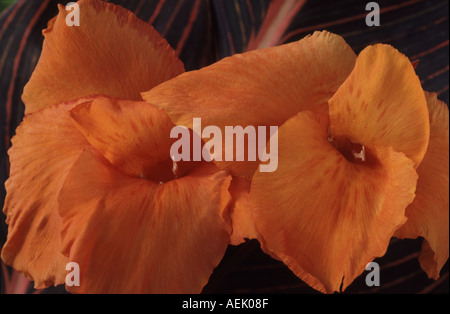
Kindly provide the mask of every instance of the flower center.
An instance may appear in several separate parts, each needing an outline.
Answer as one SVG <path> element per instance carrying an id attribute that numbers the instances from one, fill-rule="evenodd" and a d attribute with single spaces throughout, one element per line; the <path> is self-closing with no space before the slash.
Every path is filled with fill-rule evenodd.
<path id="1" fill-rule="evenodd" d="M 156 183 L 161 184 L 186 176 L 193 169 L 200 164 L 197 162 L 186 162 L 182 161 L 176 162 L 171 159 L 172 158 L 168 158 L 160 162 L 151 166 L 151 167 L 140 173 L 139 178 L 147 180 L 152 181 Z"/>
<path id="2" fill-rule="evenodd" d="M 349 161 L 353 163 L 359 163 L 364 164 L 367 160 L 367 154 L 365 146 L 361 144 L 352 142 L 347 138 L 334 138 L 329 135 L 328 139 L 337 150 Z"/>

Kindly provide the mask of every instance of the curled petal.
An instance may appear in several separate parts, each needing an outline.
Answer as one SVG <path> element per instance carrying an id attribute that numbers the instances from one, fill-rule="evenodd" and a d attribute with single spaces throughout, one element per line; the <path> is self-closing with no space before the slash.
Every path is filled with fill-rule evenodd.
<path id="1" fill-rule="evenodd" d="M 379 44 L 364 49 L 357 58 L 356 64 L 351 74 L 329 102 L 331 135 L 336 138 L 343 137 L 348 138 L 351 142 L 371 146 L 392 146 L 396 151 L 401 152 L 414 161 L 416 166 L 420 163 L 427 149 L 430 130 L 426 100 L 419 80 L 409 59 L 390 46 Z"/>
<path id="2" fill-rule="evenodd" d="M 79 105 L 71 111 L 71 115 L 78 129 L 86 136 L 87 140 L 117 168 L 126 174 L 136 177 L 156 178 L 159 174 L 160 179 L 173 177 L 172 168 L 172 163 L 170 159 L 170 149 L 173 141 L 170 137 L 171 128 L 174 126 L 165 112 L 143 101 L 139 102 L 126 100 L 120 100 L 103 97 L 99 97 L 90 102 Z M 168 170 L 164 174 L 162 170 Z"/>
<path id="3" fill-rule="evenodd" d="M 279 130 L 279 168 L 273 173 L 256 173 L 253 178 L 250 198 L 257 229 L 263 239 L 263 248 L 279 258 L 297 275 L 318 290 L 330 293 L 344 289 L 363 271 L 367 263 L 384 254 L 393 232 L 406 222 L 405 209 L 413 200 L 417 177 L 412 161 L 403 154 L 395 152 L 392 148 L 366 148 L 366 161 L 362 163 L 349 162 L 328 140 L 328 117 L 307 112 L 303 112 L 288 120 Z"/>
<path id="4" fill-rule="evenodd" d="M 81 133 L 77 131 L 69 116 L 69 110 L 78 104 L 89 100 L 83 99 L 76 102 L 52 106 L 26 116 L 21 124 L 17 129 L 12 141 L 12 147 L 9 152 L 11 166 L 9 178 L 5 185 L 7 193 L 4 206 L 4 212 L 7 218 L 8 230 L 8 237 L 2 251 L 2 258 L 5 263 L 26 274 L 28 278 L 34 281 L 36 288 L 44 288 L 51 285 L 64 283 L 66 258 L 61 253 L 61 219 L 58 212 L 57 196 L 71 167 L 85 147 L 89 145 Z"/>
<path id="5" fill-rule="evenodd" d="M 151 25 L 140 20 L 131 12 L 119 6 L 97 0 L 78 0 L 80 19 L 80 26 L 69 26 L 65 23 L 69 13 L 64 6 L 59 5 L 59 15 L 49 22 L 47 29 L 43 31 L 45 38 L 40 59 L 34 72 L 29 82 L 24 89 L 23 100 L 26 106 L 26 112 L 30 113 L 46 106 L 69 101 L 90 95 L 101 94 L 113 97 L 136 100 L 141 100 L 140 92 L 148 90 L 162 82 L 174 77 L 184 71 L 184 66 L 166 41 Z"/>
<path id="6" fill-rule="evenodd" d="M 165 109 L 175 124 L 189 127 L 193 127 L 193 118 L 202 118 L 202 125 L 212 125 L 220 127 L 223 133 L 226 126 L 279 126 L 292 116 L 303 110 L 311 110 L 324 113 L 328 112 L 327 102 L 347 77 L 353 68 L 356 57 L 354 53 L 342 37 L 326 32 L 318 32 L 299 41 L 276 47 L 256 50 L 226 58 L 210 66 L 197 71 L 188 72 L 143 94 L 143 98 L 150 103 Z M 257 166 L 257 162 L 228 162 L 223 158 L 215 163 L 238 176 L 250 178 Z"/>
<path id="7" fill-rule="evenodd" d="M 449 112 L 446 104 L 438 100 L 436 93 L 426 93 L 430 114 L 430 125 L 431 129 L 429 146 L 424 158 L 417 171 L 419 175 L 415 201 L 406 209 L 407 223 L 395 235 L 401 238 L 410 238 L 425 237 L 422 253 L 419 259 L 421 265 L 430 278 L 437 279 L 441 269 L 448 259 L 449 255 L 449 154 Z"/>
<path id="8" fill-rule="evenodd" d="M 230 199 L 228 191 L 231 177 L 211 164 L 196 169 L 187 176 L 162 184 L 127 176 L 118 171 L 96 151 L 89 149 L 82 154 L 71 170 L 60 195 L 60 212 L 64 225 L 62 233 L 64 252 L 68 257 L 69 261 L 78 263 L 80 267 L 80 286 L 67 287 L 71 292 L 80 293 L 199 293 L 208 280 L 209 276 L 220 261 L 228 245 L 231 228 L 223 215 Z"/>

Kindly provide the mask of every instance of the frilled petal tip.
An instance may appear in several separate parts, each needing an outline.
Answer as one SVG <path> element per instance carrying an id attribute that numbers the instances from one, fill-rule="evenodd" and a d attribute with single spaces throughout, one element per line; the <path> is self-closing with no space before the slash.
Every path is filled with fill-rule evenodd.
<path id="1" fill-rule="evenodd" d="M 57 200 L 58 194 L 71 167 L 85 147 L 89 144 L 71 121 L 69 111 L 79 104 L 90 101 L 90 99 L 81 99 L 77 101 L 51 106 L 28 115 L 16 130 L 16 134 L 12 140 L 12 147 L 9 151 L 10 163 L 10 175 L 5 184 L 6 196 L 3 210 L 7 218 L 8 230 L 7 240 L 2 249 L 2 259 L 4 263 L 23 273 L 34 282 L 36 288 L 45 288 L 51 285 L 56 285 L 64 282 L 66 257 L 61 254 L 61 219 L 58 213 L 58 205 Z"/>
<path id="2" fill-rule="evenodd" d="M 80 26 L 69 26 L 66 22 L 70 13 L 64 6 L 59 5 L 59 14 L 49 22 L 47 29 L 43 31 L 45 38 L 41 55 L 35 70 L 24 90 L 23 98 L 26 108 L 26 113 L 30 113 L 46 106 L 74 100 L 89 95 L 103 94 L 107 96 L 133 100 L 141 100 L 140 92 L 148 90 L 159 84 L 184 72 L 184 66 L 167 42 L 151 25 L 140 20 L 131 12 L 119 6 L 99 0 L 81 0 L 77 2 L 79 8 Z"/>

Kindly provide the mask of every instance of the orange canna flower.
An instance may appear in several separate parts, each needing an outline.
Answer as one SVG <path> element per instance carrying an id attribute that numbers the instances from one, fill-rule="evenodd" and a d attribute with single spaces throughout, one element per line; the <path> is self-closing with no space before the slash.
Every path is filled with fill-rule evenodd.
<path id="1" fill-rule="evenodd" d="M 298 276 L 317 290 L 330 293 L 344 290 L 374 258 L 384 255 L 391 237 L 425 237 L 424 248 L 420 258 L 421 265 L 430 277 L 436 278 L 442 266 L 448 258 L 449 211 L 448 180 L 448 108 L 432 94 L 425 93 L 410 61 L 393 47 L 381 44 L 367 47 L 357 57 L 341 37 L 325 32 L 317 32 L 298 42 L 249 52 L 223 59 L 215 64 L 197 71 L 185 73 L 142 94 L 146 101 L 165 110 L 175 124 L 191 127 L 193 117 L 201 117 L 205 124 L 216 125 L 223 129 L 227 125 L 278 126 L 278 169 L 272 173 L 256 172 L 258 163 L 215 161 L 216 166 L 231 172 L 234 176 L 230 191 L 234 198 L 232 214 L 233 226 L 232 243 L 237 244 L 248 238 L 258 239 L 263 249 L 273 257 L 281 260 Z"/>
<path id="2" fill-rule="evenodd" d="M 81 286 L 66 286 L 70 292 L 83 293 L 196 293 L 200 291 L 221 259 L 229 242 L 231 227 L 227 210 L 230 197 L 228 190 L 232 176 L 209 162 L 173 163 L 168 153 L 173 141 L 169 136 L 173 125 L 166 113 L 142 100 L 139 94 L 185 71 L 183 65 L 165 40 L 148 24 L 141 21 L 132 13 L 120 7 L 97 0 L 79 0 L 81 26 L 69 27 L 64 23 L 68 12 L 60 5 L 58 16 L 50 21 L 44 33 L 45 39 L 41 58 L 23 94 L 27 114 L 17 130 L 9 153 L 11 164 L 10 177 L 6 184 L 7 193 L 4 210 L 9 228 L 8 237 L 2 251 L 2 261 L 22 272 L 39 288 L 65 283 L 67 262 L 79 263 Z"/>

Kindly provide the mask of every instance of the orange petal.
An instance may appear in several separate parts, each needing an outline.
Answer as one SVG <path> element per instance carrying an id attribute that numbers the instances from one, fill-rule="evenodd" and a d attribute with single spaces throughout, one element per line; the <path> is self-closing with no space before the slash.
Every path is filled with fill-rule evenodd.
<path id="1" fill-rule="evenodd" d="M 77 127 L 86 137 L 91 144 L 107 158 L 110 162 L 124 173 L 136 177 L 155 178 L 155 170 L 161 171 L 163 167 L 168 169 L 170 173 L 166 174 L 159 173 L 163 177 L 172 175 L 172 162 L 170 158 L 170 151 L 171 145 L 174 140 L 170 139 L 170 133 L 173 126 L 174 126 L 165 112 L 145 102 L 112 99 L 104 97 L 95 98 L 92 102 L 79 105 L 71 111 L 71 115 Z M 159 163 L 167 162 L 171 165 L 164 167 Z"/>
<path id="2" fill-rule="evenodd" d="M 270 173 L 256 173 L 253 178 L 250 198 L 256 223 L 256 227 L 263 240 L 263 248 L 280 258 L 294 273 L 317 289 L 331 293 L 347 287 L 365 268 L 367 263 L 384 254 L 394 231 L 405 222 L 405 207 L 413 201 L 417 177 L 412 161 L 391 148 L 366 148 L 366 163 L 351 163 L 328 141 L 328 117 L 307 112 L 303 112 L 287 121 L 279 130 L 279 165 L 277 171 Z"/>
<path id="3" fill-rule="evenodd" d="M 328 112 L 327 100 L 334 94 L 350 73 L 357 57 L 342 37 L 326 32 L 317 32 L 299 41 L 276 47 L 256 50 L 226 58 L 210 66 L 200 70 L 186 73 L 141 95 L 145 100 L 166 110 L 175 124 L 192 128 L 193 118 L 201 118 L 203 126 L 212 125 L 219 126 L 224 134 L 224 126 L 279 126 L 292 116 L 303 110 L 312 110 L 324 113 Z M 231 170 L 233 174 L 249 178 L 257 167 L 257 162 L 224 162 L 216 162 L 222 168 Z"/>
<path id="4" fill-rule="evenodd" d="M 411 238 L 424 237 L 425 239 L 421 255 L 419 259 L 422 267 L 427 273 L 430 278 L 438 279 L 441 268 L 449 258 L 449 152 L 449 112 L 446 104 L 438 100 L 436 93 L 426 93 L 430 114 L 430 125 L 431 129 L 429 146 L 425 156 L 417 171 L 419 176 L 415 201 L 406 209 L 407 223 L 395 235 L 401 238 Z"/>
<path id="5" fill-rule="evenodd" d="M 331 135 L 336 138 L 343 137 L 348 138 L 351 142 L 371 146 L 392 146 L 397 152 L 402 152 L 412 159 L 417 166 L 423 158 L 428 145 L 429 135 L 429 124 L 426 100 L 419 80 L 409 59 L 390 46 L 379 44 L 374 46 L 369 46 L 361 52 L 357 59 L 355 67 L 351 74 L 329 102 L 330 106 Z"/>
<path id="6" fill-rule="evenodd" d="M 88 100 L 84 99 L 73 103 L 68 103 L 50 107 L 26 116 L 16 131 L 16 135 L 12 140 L 12 147 L 9 151 L 11 165 L 9 178 L 5 184 L 7 193 L 3 212 L 7 215 L 8 237 L 2 251 L 2 258 L 4 262 L 19 271 L 25 273 L 27 277 L 35 282 L 35 288 L 43 288 L 55 284 L 64 283 L 66 259 L 60 252 L 61 248 L 61 221 L 58 211 L 57 197 L 68 172 L 84 148 L 89 145 L 81 133 L 77 131 L 70 118 L 69 110 L 80 102 Z"/>
<path id="7" fill-rule="evenodd" d="M 232 221 L 233 231 L 231 236 L 230 243 L 234 245 L 238 245 L 246 241 L 244 239 L 258 239 L 258 233 L 255 226 L 253 214 L 250 207 L 249 197 L 250 187 L 250 182 L 244 179 L 234 177 L 230 186 L 230 193 L 233 201 L 230 204 L 230 209 Z"/>
<path id="8" fill-rule="evenodd" d="M 79 0 L 80 26 L 67 26 L 66 21 L 69 13 L 64 6 L 59 5 L 59 13 L 57 17 L 50 21 L 48 27 L 43 33 L 45 38 L 40 59 L 31 79 L 24 89 L 23 100 L 26 106 L 26 112 L 30 113 L 46 106 L 73 100 L 90 95 L 99 94 L 126 99 L 141 100 L 140 92 L 148 90 L 157 85 L 185 71 L 182 63 L 176 56 L 174 51 L 162 36 L 156 32 L 151 25 L 140 20 L 131 12 L 121 7 L 98 0 Z"/>
<path id="9" fill-rule="evenodd" d="M 207 282 L 210 275 L 221 259 L 227 247 L 231 230 L 229 224 L 223 219 L 223 213 L 230 199 L 228 191 L 231 177 L 211 164 L 197 169 L 188 176 L 162 184 L 156 184 L 150 181 L 129 177 L 117 171 L 99 154 L 92 150 L 87 150 L 74 165 L 60 194 L 60 211 L 64 225 L 62 235 L 64 250 L 70 261 L 78 263 L 80 268 L 80 286 L 67 287 L 71 292 L 82 293 L 199 293 Z"/>

